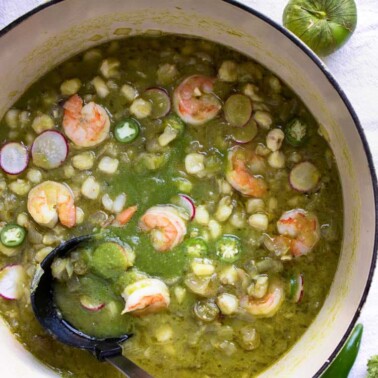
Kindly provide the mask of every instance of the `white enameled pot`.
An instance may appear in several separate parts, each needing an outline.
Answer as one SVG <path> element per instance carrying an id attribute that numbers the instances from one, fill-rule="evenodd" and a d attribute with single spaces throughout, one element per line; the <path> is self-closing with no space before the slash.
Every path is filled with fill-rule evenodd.
<path id="1" fill-rule="evenodd" d="M 331 146 L 336 156 L 342 182 L 344 206 L 344 236 L 341 257 L 335 279 L 322 309 L 313 323 L 296 345 L 274 365 L 264 372 L 260 377 L 306 377 L 319 376 L 337 352 L 353 326 L 364 302 L 371 282 L 376 258 L 375 254 L 377 213 L 376 179 L 369 150 L 358 119 L 342 91 L 319 59 L 295 37 L 262 15 L 233 1 L 213 0 L 89 0 L 55 0 L 41 6 L 18 20 L 0 32 L 0 118 L 30 84 L 56 65 L 78 52 L 100 43 L 129 35 L 165 32 L 199 36 L 231 47 L 253 58 L 268 68 L 295 90 L 325 129 Z M 19 377 L 37 378 L 53 376 L 53 372 L 41 364 L 15 340 L 4 323 L 0 322 L 0 369 L 2 378 Z"/>

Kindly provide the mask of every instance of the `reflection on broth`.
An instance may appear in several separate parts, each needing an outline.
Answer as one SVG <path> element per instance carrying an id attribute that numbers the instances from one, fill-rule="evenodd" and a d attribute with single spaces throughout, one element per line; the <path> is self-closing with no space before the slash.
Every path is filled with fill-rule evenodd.
<path id="1" fill-rule="evenodd" d="M 318 132 L 318 124 L 297 96 L 274 74 L 252 60 L 232 50 L 207 41 L 174 36 L 134 37 L 106 44 L 78 55 L 57 67 L 33 85 L 1 120 L 0 136 L 6 143 L 1 150 L 0 206 L 1 228 L 0 241 L 0 295 L 0 311 L 21 342 L 38 358 L 64 376 L 87 377 L 119 377 L 120 373 L 86 353 L 58 343 L 42 330 L 32 313 L 29 286 L 37 265 L 61 242 L 75 236 L 101 232 L 104 240 L 79 248 L 66 258 L 56 259 L 52 267 L 56 302 L 65 319 L 90 336 L 107 337 L 131 332 L 135 335 L 124 344 L 124 354 L 156 377 L 252 377 L 264 370 L 284 354 L 305 331 L 321 308 L 332 282 L 339 256 L 342 234 L 342 199 L 337 167 L 330 147 Z"/>

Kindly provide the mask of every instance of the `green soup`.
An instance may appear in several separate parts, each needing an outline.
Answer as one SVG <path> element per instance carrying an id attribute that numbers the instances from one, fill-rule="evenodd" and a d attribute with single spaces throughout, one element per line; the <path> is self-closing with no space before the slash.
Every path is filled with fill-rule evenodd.
<path id="1" fill-rule="evenodd" d="M 131 332 L 135 335 L 124 344 L 124 354 L 156 377 L 253 377 L 268 367 L 288 351 L 309 326 L 322 306 L 333 280 L 341 247 L 343 221 L 341 188 L 335 159 L 314 118 L 300 100 L 282 80 L 254 61 L 230 49 L 207 41 L 176 36 L 136 37 L 108 43 L 80 54 L 61 64 L 31 86 L 1 121 L 0 138 L 17 144 L 7 146 L 13 163 L 4 162 L 0 180 L 0 216 L 3 226 L 17 223 L 27 231 L 27 239 L 18 241 L 4 233 L 2 240 L 12 240 L 12 246 L 0 245 L 0 267 L 16 263 L 25 272 L 10 283 L 16 288 L 13 300 L 0 299 L 0 311 L 19 340 L 39 359 L 65 377 L 120 377 L 119 373 L 107 364 L 98 362 L 89 354 L 60 344 L 45 332 L 34 317 L 30 304 L 30 283 L 37 266 L 50 251 L 61 242 L 79 235 L 101 233 L 103 241 L 81 247 L 66 258 L 55 261 L 53 267 L 55 300 L 65 319 L 90 336 L 109 337 Z M 31 149 L 31 161 L 23 162 L 23 145 Z M 9 170 L 19 168 L 21 173 L 9 176 Z"/>

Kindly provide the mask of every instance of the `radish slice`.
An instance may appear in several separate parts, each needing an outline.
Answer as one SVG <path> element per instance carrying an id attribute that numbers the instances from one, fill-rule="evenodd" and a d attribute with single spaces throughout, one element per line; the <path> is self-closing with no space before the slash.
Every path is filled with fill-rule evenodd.
<path id="1" fill-rule="evenodd" d="M 85 295 L 80 297 L 80 303 L 82 306 L 84 308 L 89 311 L 95 312 L 100 310 L 105 307 L 105 303 L 102 302 L 94 299 L 88 296 Z"/>
<path id="2" fill-rule="evenodd" d="M 226 119 L 231 126 L 238 127 L 242 127 L 248 122 L 251 117 L 252 113 L 252 104 L 249 98 L 242 94 L 232 94 L 226 101 L 224 107 L 224 114 Z"/>
<path id="3" fill-rule="evenodd" d="M 68 154 L 68 144 L 66 139 L 60 132 L 51 130 L 47 130 L 39 135 L 34 141 L 31 151 L 34 164 L 39 167 L 45 169 L 51 169 L 59 167 L 65 160 Z"/>
<path id="4" fill-rule="evenodd" d="M 294 276 L 293 275 L 290 279 L 289 298 L 292 302 L 296 303 L 300 303 L 303 297 L 304 291 L 304 281 L 302 273 Z"/>
<path id="5" fill-rule="evenodd" d="M 142 94 L 142 98 L 151 102 L 152 106 L 151 118 L 156 119 L 161 118 L 167 115 L 171 108 L 171 102 L 168 94 L 166 90 L 159 88 L 149 88 Z"/>
<path id="6" fill-rule="evenodd" d="M 307 162 L 302 162 L 294 166 L 290 173 L 289 180 L 292 187 L 296 190 L 300 192 L 305 192 L 303 193 L 309 192 L 315 189 L 319 183 L 320 177 L 320 173 L 314 164 Z"/>
<path id="7" fill-rule="evenodd" d="M 26 147 L 20 143 L 12 142 L 6 144 L 1 148 L 0 155 L 0 165 L 4 172 L 8 174 L 15 175 L 19 174 L 27 168 L 29 160 L 29 155 Z"/>
<path id="8" fill-rule="evenodd" d="M 231 135 L 235 142 L 241 144 L 243 144 L 251 142 L 256 136 L 258 132 L 258 130 L 256 122 L 251 118 L 244 126 L 240 127 L 232 127 L 231 130 Z"/>
<path id="9" fill-rule="evenodd" d="M 196 210 L 194 202 L 190 197 L 184 194 L 179 194 L 179 203 L 178 205 L 184 209 L 189 215 L 189 219 L 192 220 L 194 219 L 196 212 Z"/>
<path id="10" fill-rule="evenodd" d="M 24 269 L 21 265 L 10 265 L 3 268 L 0 272 L 0 296 L 8 300 L 14 300 L 18 299 L 23 295 L 24 291 L 24 287 L 26 279 L 26 275 Z"/>

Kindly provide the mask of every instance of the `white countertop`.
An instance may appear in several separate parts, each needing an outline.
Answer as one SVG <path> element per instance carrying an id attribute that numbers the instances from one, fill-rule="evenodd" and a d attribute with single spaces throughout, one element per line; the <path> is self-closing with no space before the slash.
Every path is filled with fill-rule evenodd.
<path id="1" fill-rule="evenodd" d="M 326 64 L 345 92 L 357 113 L 365 132 L 373 155 L 375 166 L 378 166 L 378 47 L 377 43 L 378 35 L 378 0 L 356 0 L 358 11 L 358 26 L 350 41 L 340 50 L 325 59 Z M 378 300 L 378 275 L 376 274 L 366 303 L 362 311 L 360 320 L 364 325 L 364 333 L 359 355 L 350 375 L 353 378 L 362 378 L 366 376 L 366 362 L 371 355 L 378 354 Z M 0 0 L 0 29 L 27 11 L 44 2 L 43 0 Z M 239 1 L 254 8 L 277 22 L 281 23 L 283 10 L 288 0 L 241 0 Z"/>

